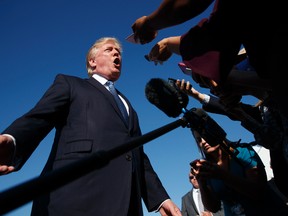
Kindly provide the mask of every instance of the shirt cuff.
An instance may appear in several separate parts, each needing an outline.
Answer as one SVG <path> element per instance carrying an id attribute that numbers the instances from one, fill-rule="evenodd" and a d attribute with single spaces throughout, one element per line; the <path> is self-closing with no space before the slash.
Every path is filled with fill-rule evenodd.
<path id="1" fill-rule="evenodd" d="M 208 104 L 210 100 L 210 96 L 205 94 L 204 93 L 204 98 L 201 102 L 202 104 L 207 105 Z"/>
<path id="2" fill-rule="evenodd" d="M 12 139 L 13 140 L 14 148 L 15 146 L 13 154 L 12 164 L 16 167 L 15 163 L 16 164 L 17 164 L 16 159 L 16 140 L 12 135 L 8 134 L 3 134 L 1 135 L 6 136 Z"/>
<path id="3" fill-rule="evenodd" d="M 163 201 L 159 206 L 155 212 L 159 212 L 159 211 L 162 206 L 162 205 L 167 201 L 171 199 L 167 199 Z"/>
<path id="4" fill-rule="evenodd" d="M 12 135 L 8 134 L 1 134 L 4 136 L 10 137 L 13 141 L 15 148 L 16 146 L 16 140 Z"/>

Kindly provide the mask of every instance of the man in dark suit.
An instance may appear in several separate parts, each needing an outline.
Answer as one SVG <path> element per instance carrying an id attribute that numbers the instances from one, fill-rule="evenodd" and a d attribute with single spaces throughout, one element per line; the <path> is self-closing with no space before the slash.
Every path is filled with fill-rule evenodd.
<path id="1" fill-rule="evenodd" d="M 223 216 L 224 214 L 222 209 L 216 213 L 213 213 L 206 210 L 205 209 L 202 202 L 200 190 L 199 192 L 199 186 L 197 180 L 194 175 L 190 172 L 189 175 L 189 182 L 192 184 L 193 188 L 182 197 L 182 203 L 181 210 L 182 216 L 213 216 L 211 215 L 218 216 Z"/>
<path id="2" fill-rule="evenodd" d="M 106 37 L 96 41 L 87 53 L 86 64 L 90 79 L 83 79 L 61 74 L 57 75 L 54 82 L 33 109 L 13 122 L 0 136 L 0 174 L 7 174 L 20 169 L 39 144 L 52 129 L 56 129 L 55 137 L 51 153 L 41 175 L 45 174 L 88 156 L 96 152 L 110 150 L 141 135 L 137 114 L 125 96 L 118 91 L 118 95 L 124 104 L 129 117 L 126 123 L 114 98 L 106 85 L 107 81 L 116 82 L 121 75 L 122 57 L 122 46 L 116 38 Z M 181 216 L 179 208 L 172 202 L 144 152 L 143 147 L 138 147 L 110 161 L 107 165 L 71 182 L 56 190 L 37 198 L 33 202 L 32 215 L 40 216 L 83 216 L 102 216 L 106 215 L 113 216 L 143 216 L 141 198 L 145 203 L 149 212 L 159 210 L 161 215 Z"/>

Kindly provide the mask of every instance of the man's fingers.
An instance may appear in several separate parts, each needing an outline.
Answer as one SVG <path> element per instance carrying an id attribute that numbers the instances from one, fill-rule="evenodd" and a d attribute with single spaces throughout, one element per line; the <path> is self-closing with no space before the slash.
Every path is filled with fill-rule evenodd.
<path id="1" fill-rule="evenodd" d="M 4 165 L 1 166 L 0 164 L 0 175 L 4 175 L 14 171 L 16 169 L 12 166 L 8 166 Z"/>

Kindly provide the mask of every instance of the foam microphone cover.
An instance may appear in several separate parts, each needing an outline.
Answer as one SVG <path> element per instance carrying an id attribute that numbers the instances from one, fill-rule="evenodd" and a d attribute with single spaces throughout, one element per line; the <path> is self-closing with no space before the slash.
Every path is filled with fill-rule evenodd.
<path id="1" fill-rule="evenodd" d="M 192 112 L 193 112 L 196 118 L 193 119 L 194 124 L 192 124 L 192 128 L 198 132 L 208 143 L 212 146 L 218 145 L 220 143 L 225 139 L 226 135 L 226 133 L 220 125 L 206 113 L 203 109 L 199 108 L 192 108 Z"/>
<path id="2" fill-rule="evenodd" d="M 145 94 L 148 101 L 164 112 L 167 116 L 172 117 L 178 117 L 182 112 L 182 108 L 186 108 L 187 105 L 189 101 L 188 96 L 184 93 L 181 92 L 175 84 L 169 82 L 159 78 L 152 78 L 146 85 L 145 90 Z"/>

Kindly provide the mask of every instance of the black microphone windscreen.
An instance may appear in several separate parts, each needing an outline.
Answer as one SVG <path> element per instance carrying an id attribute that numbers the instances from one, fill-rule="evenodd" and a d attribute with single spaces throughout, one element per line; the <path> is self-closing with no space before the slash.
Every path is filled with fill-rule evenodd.
<path id="1" fill-rule="evenodd" d="M 218 125 L 218 123 L 206 113 L 203 109 L 199 108 L 193 108 L 191 110 L 195 116 L 196 118 L 192 119 L 194 124 L 190 124 L 194 131 L 195 130 L 212 146 L 218 145 L 220 143 L 225 139 L 226 135 L 226 133 L 222 127 Z"/>
<path id="2" fill-rule="evenodd" d="M 164 113 L 170 117 L 176 117 L 180 115 L 182 111 L 182 108 L 186 108 L 187 105 L 189 100 L 187 95 L 186 94 L 181 92 L 175 84 L 169 82 L 159 78 L 152 78 L 146 85 L 145 90 L 145 94 L 148 101 L 164 112 Z"/>

